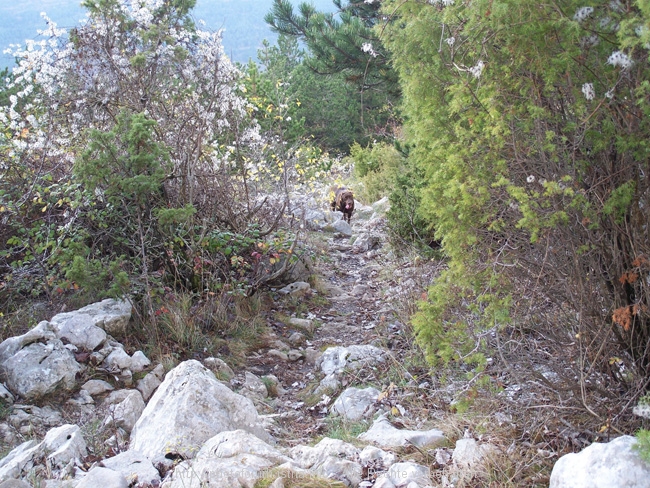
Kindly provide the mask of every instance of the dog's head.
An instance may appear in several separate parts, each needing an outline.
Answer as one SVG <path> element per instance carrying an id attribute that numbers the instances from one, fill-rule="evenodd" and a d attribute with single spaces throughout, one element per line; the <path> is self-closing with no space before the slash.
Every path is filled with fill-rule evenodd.
<path id="1" fill-rule="evenodd" d="M 340 206 L 341 209 L 349 210 L 353 210 L 354 208 L 354 197 L 351 191 L 345 191 L 340 194 L 339 198 Z"/>

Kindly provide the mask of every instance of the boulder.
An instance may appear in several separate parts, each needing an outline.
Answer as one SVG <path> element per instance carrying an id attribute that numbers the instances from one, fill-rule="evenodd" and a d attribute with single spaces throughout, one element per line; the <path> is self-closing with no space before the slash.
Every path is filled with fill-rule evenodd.
<path id="1" fill-rule="evenodd" d="M 0 344 L 0 365 L 20 351 L 24 347 L 36 342 L 45 343 L 56 338 L 52 325 L 46 321 L 42 321 L 35 327 L 26 333 L 20 336 L 9 337 Z"/>
<path id="2" fill-rule="evenodd" d="M 130 485 L 136 484 L 145 485 L 157 485 L 160 481 L 160 475 L 157 469 L 153 465 L 151 461 L 141 453 L 133 450 L 129 450 L 121 453 L 113 457 L 101 461 L 101 466 L 112 470 L 122 474 Z"/>
<path id="3" fill-rule="evenodd" d="M 96 326 L 93 317 L 87 314 L 76 312 L 72 312 L 68 314 L 61 314 L 54 317 L 51 321 L 56 336 L 65 343 L 73 344 L 74 346 L 87 351 L 92 351 L 106 341 L 107 335 L 104 330 Z"/>
<path id="4" fill-rule="evenodd" d="M 100 487 L 105 488 L 129 488 L 129 484 L 128 482 L 122 473 L 103 467 L 96 466 L 87 473 L 76 486 L 75 488 L 96 488 Z"/>
<path id="5" fill-rule="evenodd" d="M 94 325 L 102 329 L 114 337 L 119 337 L 125 334 L 131 315 L 132 305 L 126 300 L 105 299 L 103 301 L 88 305 L 76 311 L 58 314 L 50 320 L 53 323 L 63 323 L 73 316 L 81 314 L 90 316 Z"/>
<path id="6" fill-rule="evenodd" d="M 46 343 L 35 342 L 24 347 L 0 364 L 0 372 L 5 379 L 8 389 L 15 395 L 27 400 L 37 400 L 54 392 L 69 391 L 75 387 L 76 374 L 82 370 L 81 366 L 77 363 L 73 354 L 59 339 L 51 339 Z"/>
<path id="7" fill-rule="evenodd" d="M 387 355 L 387 351 L 371 345 L 353 345 L 345 347 L 341 346 L 331 347 L 327 349 L 319 359 L 320 370 L 326 375 L 342 373 L 345 368 L 354 370 L 366 366 L 372 366 L 384 362 Z"/>
<path id="8" fill-rule="evenodd" d="M 119 390 L 113 392 L 105 399 L 104 404 L 108 412 L 104 422 L 105 427 L 109 425 L 124 429 L 127 433 L 131 432 L 137 421 L 145 409 L 145 403 L 139 390 Z"/>
<path id="9" fill-rule="evenodd" d="M 347 420 L 356 421 L 368 416 L 371 416 L 374 412 L 374 406 L 380 392 L 376 388 L 370 387 L 363 389 L 351 387 L 345 390 L 337 399 L 332 406 L 332 412 L 341 416 Z"/>
<path id="10" fill-rule="evenodd" d="M 14 449 L 0 461 L 0 481 L 20 478 L 36 468 L 52 473 L 62 470 L 70 463 L 81 462 L 81 459 L 87 455 L 87 448 L 79 427 L 75 425 L 66 424 L 50 430 L 46 435 L 42 442 L 38 443 L 33 440 L 23 443 Z"/>
<path id="11" fill-rule="evenodd" d="M 212 488 L 248 488 L 253 486 L 258 478 L 263 476 L 267 470 L 282 463 L 286 463 L 290 460 L 276 449 L 252 434 L 242 430 L 221 432 L 207 441 L 192 460 L 182 463 L 175 469 L 170 482 L 165 484 L 165 488 L 201 488 L 205 486 Z"/>
<path id="12" fill-rule="evenodd" d="M 213 373 L 196 360 L 190 360 L 182 363 L 170 371 L 147 405 L 132 431 L 130 448 L 141 452 L 151 460 L 159 456 L 179 454 L 186 459 L 192 458 L 206 441 L 221 432 L 241 429 L 251 433 L 266 441 L 269 437 L 262 427 L 259 417 L 251 401 L 243 396 L 235 393 L 216 379 Z"/>
<path id="13" fill-rule="evenodd" d="M 297 446 L 291 450 L 292 463 L 287 466 L 290 470 L 295 463 L 299 468 L 310 471 L 324 478 L 338 480 L 349 486 L 356 487 L 362 482 L 363 468 L 357 461 L 359 457 L 359 451 L 355 446 L 337 439 L 325 438 L 313 447 L 307 446 Z"/>
<path id="14" fill-rule="evenodd" d="M 420 447 L 439 444 L 446 442 L 446 439 L 441 431 L 436 429 L 424 431 L 418 431 L 402 429 L 398 429 L 391 424 L 384 415 L 377 418 L 369 430 L 359 435 L 358 438 L 364 441 L 373 443 L 381 447 L 395 447 L 404 446 L 410 444 Z"/>
<path id="15" fill-rule="evenodd" d="M 634 447 L 637 442 L 636 438 L 631 436 L 621 436 L 608 443 L 594 443 L 578 453 L 571 453 L 560 457 L 554 466 L 551 474 L 549 488 L 638 488 L 650 486 L 650 464 L 641 459 Z"/>
<path id="16" fill-rule="evenodd" d="M 136 385 L 136 389 L 142 394 L 143 399 L 145 402 L 149 400 L 155 391 L 161 384 L 164 376 L 164 368 L 162 364 L 159 364 L 143 378 L 139 380 Z"/>

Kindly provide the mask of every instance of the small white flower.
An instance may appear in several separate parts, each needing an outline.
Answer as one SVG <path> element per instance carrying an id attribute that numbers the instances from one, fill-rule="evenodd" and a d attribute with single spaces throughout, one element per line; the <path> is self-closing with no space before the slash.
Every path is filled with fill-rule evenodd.
<path id="1" fill-rule="evenodd" d="M 610 99 L 612 99 L 614 96 L 614 88 L 613 88 L 609 90 L 605 93 L 605 96 Z"/>
<path id="2" fill-rule="evenodd" d="M 476 78 L 480 77 L 484 68 L 484 62 L 480 59 L 475 66 L 471 68 L 469 68 L 470 73 Z"/>
<path id="3" fill-rule="evenodd" d="M 594 88 L 593 83 L 584 83 L 582 86 L 582 91 L 584 95 L 587 100 L 593 100 L 595 96 L 595 92 Z"/>
<path id="4" fill-rule="evenodd" d="M 455 42 L 455 38 L 454 37 L 450 37 L 446 39 L 445 38 L 445 42 L 450 46 L 453 46 Z"/>
<path id="5" fill-rule="evenodd" d="M 534 175 L 530 175 L 528 176 L 526 181 L 529 183 L 533 183 L 535 181 L 535 177 Z"/>
<path id="6" fill-rule="evenodd" d="M 377 52 L 375 52 L 373 47 L 371 43 L 366 43 L 368 42 L 364 43 L 363 43 L 361 47 L 362 51 L 370 54 L 371 56 L 376 57 L 378 56 Z"/>
<path id="7" fill-rule="evenodd" d="M 631 67 L 633 63 L 629 56 L 624 53 L 620 51 L 614 51 L 610 56 L 607 61 L 607 63 L 613 65 L 614 67 L 619 66 L 623 69 L 627 69 Z"/>
<path id="8" fill-rule="evenodd" d="M 576 12 L 574 16 L 574 20 L 581 22 L 588 18 L 594 11 L 594 7 L 580 7 Z"/>

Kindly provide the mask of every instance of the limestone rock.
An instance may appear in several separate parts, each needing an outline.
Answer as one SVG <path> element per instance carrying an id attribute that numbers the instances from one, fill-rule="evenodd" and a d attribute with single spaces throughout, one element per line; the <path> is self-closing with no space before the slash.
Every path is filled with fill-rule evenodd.
<path id="1" fill-rule="evenodd" d="M 222 432 L 207 441 L 192 460 L 180 464 L 174 472 L 169 483 L 164 484 L 164 488 L 201 488 L 208 485 L 212 488 L 248 488 L 253 486 L 258 477 L 262 476 L 265 471 L 279 464 L 288 462 L 290 460 L 276 449 L 250 433 L 242 430 Z"/>
<path id="2" fill-rule="evenodd" d="M 133 373 L 138 373 L 143 371 L 150 366 L 151 362 L 145 355 L 142 351 L 136 351 L 131 357 L 131 363 L 130 368 Z"/>
<path id="3" fill-rule="evenodd" d="M 75 488 L 95 488 L 99 487 L 106 488 L 129 488 L 129 484 L 128 482 L 122 473 L 103 467 L 93 467 L 76 486 Z"/>
<path id="4" fill-rule="evenodd" d="M 46 321 L 42 321 L 35 327 L 23 335 L 8 338 L 1 343 L 0 344 L 0 365 L 20 351 L 24 347 L 36 342 L 45 343 L 56 338 L 52 325 Z"/>
<path id="5" fill-rule="evenodd" d="M 55 392 L 68 391 L 75 387 L 76 374 L 83 368 L 76 362 L 73 354 L 57 339 L 51 339 L 45 344 L 38 342 L 32 343 L 19 350 L 0 365 L 0 371 L 6 380 L 7 387 L 13 394 L 27 400 L 36 400 Z"/>
<path id="6" fill-rule="evenodd" d="M 122 474 L 130 485 L 135 483 L 144 484 L 157 484 L 160 480 L 160 475 L 157 469 L 153 465 L 151 461 L 141 453 L 137 451 L 130 450 L 121 453 L 113 457 L 106 459 L 101 462 L 102 466 Z"/>
<path id="7" fill-rule="evenodd" d="M 76 311 L 59 314 L 52 318 L 50 322 L 57 323 L 61 323 L 67 320 L 71 316 L 82 314 L 90 316 L 94 324 L 107 332 L 114 337 L 119 337 L 124 335 L 129 321 L 131 317 L 131 304 L 126 300 L 106 299 L 97 303 L 91 304 Z"/>
<path id="8" fill-rule="evenodd" d="M 114 387 L 109 383 L 103 380 L 90 380 L 82 385 L 81 389 L 86 391 L 92 396 L 98 396 L 114 390 Z"/>
<path id="9" fill-rule="evenodd" d="M 412 444 L 418 447 L 439 444 L 446 441 L 446 440 L 441 430 L 433 429 L 426 431 L 416 431 L 396 428 L 388 421 L 385 415 L 378 417 L 368 431 L 359 435 L 358 438 L 365 441 L 373 443 L 381 447 L 397 447 Z"/>
<path id="10" fill-rule="evenodd" d="M 411 462 L 403 462 L 399 463 L 396 463 L 391 466 L 386 474 L 381 476 L 388 479 L 397 488 L 401 488 L 411 486 L 412 483 L 422 487 L 431 485 L 428 467 Z"/>
<path id="11" fill-rule="evenodd" d="M 144 402 L 148 401 L 151 397 L 156 389 L 159 387 L 162 382 L 164 374 L 164 368 L 162 364 L 159 364 L 143 378 L 139 380 L 136 385 L 136 389 L 141 392 Z"/>
<path id="12" fill-rule="evenodd" d="M 594 443 L 578 453 L 565 454 L 555 464 L 551 474 L 549 488 L 607 488 L 611 487 L 624 488 L 636 488 L 647 487 L 650 479 L 650 464 L 643 461 L 633 447 L 637 443 L 636 438 L 629 436 L 621 436 L 608 443 Z"/>
<path id="13" fill-rule="evenodd" d="M 321 371 L 326 375 L 334 373 L 341 373 L 346 368 L 353 369 L 357 369 L 363 366 L 370 366 L 384 362 L 387 355 L 386 351 L 377 347 L 369 345 L 352 345 L 346 347 L 338 346 L 329 348 L 324 352 L 319 361 Z"/>
<path id="14" fill-rule="evenodd" d="M 160 455 L 177 453 L 188 459 L 193 457 L 204 442 L 221 432 L 242 429 L 254 434 L 263 440 L 270 438 L 261 426 L 259 417 L 251 401 L 241 395 L 234 393 L 215 378 L 214 374 L 196 360 L 190 360 L 182 363 L 167 374 L 166 378 L 154 394 L 136 424 L 131 434 L 130 448 L 141 452 L 151 460 Z"/>
<path id="15" fill-rule="evenodd" d="M 51 321 L 56 336 L 65 343 L 72 344 L 83 350 L 92 351 L 106 341 L 107 335 L 105 331 L 95 325 L 93 317 L 84 313 L 74 312 L 67 314 L 60 314 L 54 317 Z"/>
<path id="16" fill-rule="evenodd" d="M 120 390 L 112 392 L 105 400 L 103 404 L 107 407 L 108 413 L 103 425 L 112 425 L 123 429 L 128 433 L 130 433 L 141 415 L 145 408 L 145 403 L 139 390 Z"/>
<path id="17" fill-rule="evenodd" d="M 332 406 L 332 412 L 337 414 L 348 420 L 355 421 L 371 415 L 374 411 L 374 405 L 380 393 L 376 388 L 370 387 L 363 389 L 352 387 L 345 390 L 337 399 Z"/>
<path id="18" fill-rule="evenodd" d="M 305 446 L 297 446 L 291 450 L 291 456 L 300 468 L 309 470 L 325 478 L 334 479 L 344 482 L 348 486 L 357 486 L 361 483 L 363 470 L 361 465 L 357 462 L 359 451 L 355 446 L 337 439 L 325 438 L 313 447 Z"/>

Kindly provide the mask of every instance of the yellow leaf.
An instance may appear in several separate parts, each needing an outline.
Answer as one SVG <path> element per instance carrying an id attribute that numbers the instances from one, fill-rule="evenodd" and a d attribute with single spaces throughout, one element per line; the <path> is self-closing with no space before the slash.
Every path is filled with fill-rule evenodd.
<path id="1" fill-rule="evenodd" d="M 41 211 L 41 212 L 45 212 L 47 209 L 48 208 L 47 205 L 43 207 Z"/>
<path id="2" fill-rule="evenodd" d="M 0 212 L 5 212 L 6 210 L 7 209 L 3 206 L 0 206 Z"/>
<path id="3" fill-rule="evenodd" d="M 399 410 L 395 407 L 392 407 L 391 410 L 391 414 L 395 416 L 399 415 L 400 414 Z"/>

